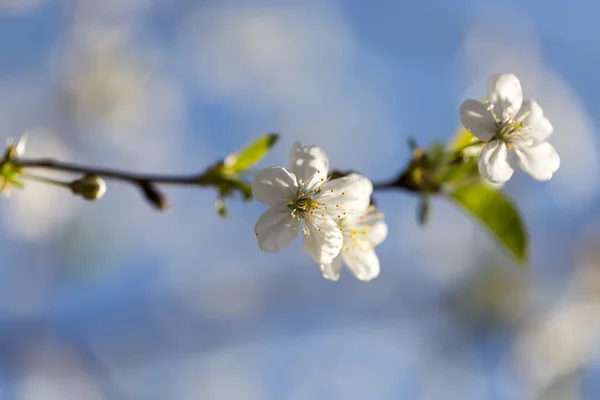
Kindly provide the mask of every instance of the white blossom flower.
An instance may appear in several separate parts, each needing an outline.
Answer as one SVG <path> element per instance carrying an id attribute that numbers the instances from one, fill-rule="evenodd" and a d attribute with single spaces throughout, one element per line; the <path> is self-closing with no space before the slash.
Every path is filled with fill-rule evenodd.
<path id="1" fill-rule="evenodd" d="M 339 220 L 338 223 L 343 236 L 343 246 L 341 252 L 330 264 L 320 264 L 321 271 L 324 277 L 337 282 L 339 278 L 343 263 L 347 266 L 358 280 L 368 281 L 377 277 L 380 271 L 380 266 L 379 259 L 374 251 L 374 247 L 380 244 L 387 236 L 388 230 L 387 226 L 383 220 L 383 214 L 377 210 L 374 206 L 369 206 L 363 215 L 355 215 Z"/>
<path id="2" fill-rule="evenodd" d="M 317 264 L 329 264 L 338 255 L 343 244 L 343 236 L 335 220 L 361 212 L 368 206 L 373 188 L 371 182 L 361 175 L 353 174 L 338 179 L 328 180 L 328 159 L 324 151 L 316 146 L 302 146 L 297 142 L 293 145 L 290 155 L 291 166 L 289 171 L 282 167 L 269 167 L 261 170 L 252 181 L 252 191 L 255 199 L 272 207 L 260 216 L 254 228 L 260 249 L 266 252 L 277 252 L 286 247 L 298 234 L 299 222 L 303 225 L 302 232 L 304 236 L 303 248 Z"/>
<path id="3" fill-rule="evenodd" d="M 470 98 L 460 106 L 461 122 L 466 129 L 482 141 L 486 143 L 479 156 L 479 173 L 494 184 L 508 181 L 514 172 L 514 165 L 518 164 L 521 168 L 535 179 L 541 181 L 549 180 L 559 167 L 560 159 L 554 147 L 546 141 L 554 131 L 550 122 L 543 114 L 542 108 L 533 100 L 523 101 L 523 91 L 519 80 L 514 74 L 496 74 L 489 79 L 487 104 Z M 516 160 L 508 155 L 510 150 L 514 150 Z"/>

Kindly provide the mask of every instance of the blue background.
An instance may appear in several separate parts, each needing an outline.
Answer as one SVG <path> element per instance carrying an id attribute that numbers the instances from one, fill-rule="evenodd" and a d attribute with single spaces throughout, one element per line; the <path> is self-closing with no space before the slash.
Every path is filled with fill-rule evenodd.
<path id="1" fill-rule="evenodd" d="M 164 215 L 145 205 L 134 188 L 111 182 L 107 194 L 98 203 L 86 203 L 62 190 L 31 182 L 0 203 L 0 399 L 595 399 L 600 388 L 597 345 L 600 334 L 600 279 L 596 249 L 600 239 L 599 188 L 597 67 L 600 63 L 598 7 L 593 1 L 357 1 L 260 1 L 110 0 L 100 1 L 4 0 L 0 2 L 0 135 L 6 139 L 28 131 L 28 157 L 51 156 L 71 161 L 150 172 L 181 173 L 199 171 L 266 131 L 279 132 L 283 137 L 261 165 L 288 165 L 288 151 L 295 140 L 324 147 L 334 168 L 358 170 L 376 182 L 393 177 L 411 156 L 406 141 L 413 135 L 420 144 L 449 140 L 459 127 L 458 107 L 466 97 L 483 98 L 490 74 L 511 71 L 521 79 L 526 98 L 537 99 L 555 128 L 551 142 L 561 155 L 561 169 L 550 182 L 540 183 L 519 171 L 503 189 L 520 208 L 531 237 L 530 266 L 521 271 L 473 221 L 442 199 L 434 199 L 430 225 L 422 229 L 416 221 L 417 198 L 401 192 L 375 194 L 389 227 L 388 239 L 377 248 L 382 274 L 371 283 L 358 282 L 346 269 L 337 283 L 324 280 L 297 240 L 279 254 L 260 253 L 252 229 L 265 205 L 229 200 L 230 217 L 222 220 L 214 212 L 215 193 L 211 189 L 167 188 L 173 209 Z"/>

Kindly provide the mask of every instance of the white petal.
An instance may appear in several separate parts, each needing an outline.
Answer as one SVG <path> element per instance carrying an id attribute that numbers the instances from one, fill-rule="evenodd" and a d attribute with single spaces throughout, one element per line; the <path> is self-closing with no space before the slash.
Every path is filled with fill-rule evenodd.
<path id="1" fill-rule="evenodd" d="M 297 196 L 298 189 L 295 176 L 282 167 L 268 167 L 259 171 L 252 181 L 252 193 L 255 199 L 263 203 L 273 206 L 287 202 Z"/>
<path id="2" fill-rule="evenodd" d="M 479 101 L 473 99 L 469 99 L 463 102 L 459 110 L 462 125 L 472 134 L 484 142 L 490 141 L 494 135 L 496 130 L 496 124 L 492 114 L 487 108 L 487 106 Z"/>
<path id="3" fill-rule="evenodd" d="M 370 248 L 363 251 L 356 249 L 348 251 L 342 251 L 342 255 L 345 263 L 358 280 L 367 281 L 372 280 L 378 276 L 380 272 L 380 264 L 379 259 L 371 247 Z"/>
<path id="4" fill-rule="evenodd" d="M 367 231 L 366 237 L 372 246 L 377 246 L 386 239 L 388 233 L 388 229 L 387 225 L 384 221 L 380 220 L 373 225 Z"/>
<path id="5" fill-rule="evenodd" d="M 269 252 L 277 252 L 285 248 L 297 236 L 298 230 L 298 220 L 291 217 L 291 211 L 284 207 L 271 207 L 261 215 L 255 224 L 254 231 L 257 237 L 259 247 L 262 251 Z"/>
<path id="6" fill-rule="evenodd" d="M 295 142 L 290 153 L 290 170 L 296 177 L 299 184 L 303 190 L 307 192 L 318 186 L 327 179 L 329 163 L 328 158 L 324 150 L 316 146 L 302 146 L 299 142 Z"/>
<path id="7" fill-rule="evenodd" d="M 524 147 L 516 146 L 515 151 L 521 168 L 535 179 L 541 181 L 546 181 L 552 178 L 553 174 L 559 169 L 560 163 L 560 158 L 554 147 L 549 142 L 544 142 L 535 146 L 529 147 Z"/>
<path id="8" fill-rule="evenodd" d="M 373 190 L 373 186 L 370 180 L 363 176 L 358 174 L 350 174 L 350 175 L 329 181 L 323 186 L 323 190 L 315 196 L 315 200 L 326 204 L 329 209 L 321 211 L 325 214 L 332 215 L 335 219 L 340 214 L 340 218 L 357 213 L 362 213 L 368 208 L 370 201 L 370 197 Z"/>
<path id="9" fill-rule="evenodd" d="M 357 214 L 346 218 L 341 221 L 341 226 L 343 227 L 346 241 L 350 240 L 350 243 L 346 243 L 346 246 L 353 246 L 356 238 L 365 247 L 371 247 L 376 246 L 383 242 L 387 236 L 388 232 L 388 228 L 383 219 L 383 214 L 373 206 L 370 206 L 364 214 Z M 350 237 L 348 232 L 353 232 L 354 236 Z"/>
<path id="10" fill-rule="evenodd" d="M 334 220 L 327 218 L 318 217 L 310 220 L 304 219 L 304 225 L 306 232 L 304 238 L 303 247 L 306 253 L 310 255 L 317 264 L 330 264 L 339 253 L 343 245 L 343 238 L 342 234 Z"/>
<path id="11" fill-rule="evenodd" d="M 321 264 L 320 267 L 323 277 L 329 280 L 336 281 L 339 279 L 342 267 L 343 267 L 343 260 L 341 255 L 339 255 L 329 264 Z"/>
<path id="12" fill-rule="evenodd" d="M 27 141 L 27 135 L 23 134 L 19 139 L 16 145 L 15 146 L 15 150 L 17 157 L 21 157 L 24 155 L 26 147 Z"/>
<path id="13" fill-rule="evenodd" d="M 534 144 L 538 144 L 547 140 L 553 134 L 553 128 L 550 122 L 544 115 L 541 107 L 535 100 L 528 100 L 523 102 L 521 109 L 515 118 L 518 120 L 522 120 L 523 124 L 531 130 L 527 134 L 525 138 Z"/>
<path id="14" fill-rule="evenodd" d="M 483 148 L 478 161 L 478 168 L 481 175 L 492 183 L 500 183 L 508 181 L 512 175 L 514 171 L 508 161 L 508 150 L 505 143 L 497 140 L 494 140 L 490 142 Z"/>
<path id="15" fill-rule="evenodd" d="M 488 84 L 488 99 L 494 106 L 494 112 L 498 118 L 503 118 L 504 112 L 510 110 L 511 116 L 514 116 L 521 108 L 523 101 L 523 91 L 519 79 L 513 74 L 496 74 L 491 77 Z"/>

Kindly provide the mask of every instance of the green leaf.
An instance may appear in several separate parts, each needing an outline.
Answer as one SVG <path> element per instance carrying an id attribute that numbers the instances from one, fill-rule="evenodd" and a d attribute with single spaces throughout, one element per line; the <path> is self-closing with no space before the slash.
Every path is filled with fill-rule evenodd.
<path id="1" fill-rule="evenodd" d="M 270 133 L 262 135 L 239 151 L 231 154 L 224 160 L 224 166 L 228 172 L 234 173 L 238 173 L 247 169 L 260 161 L 275 144 L 279 138 L 279 134 Z"/>
<path id="2" fill-rule="evenodd" d="M 478 141 L 478 139 L 474 136 L 467 130 L 462 126 L 457 132 L 454 137 L 450 143 L 448 147 L 451 150 L 458 150 L 463 148 L 467 146 L 471 143 Z"/>
<path id="3" fill-rule="evenodd" d="M 474 184 L 460 187 L 450 194 L 449 198 L 460 206 L 486 227 L 496 240 L 506 248 L 515 258 L 521 264 L 525 263 L 527 255 L 528 239 L 525 227 L 517 210 L 510 200 L 502 193 L 484 184 Z"/>

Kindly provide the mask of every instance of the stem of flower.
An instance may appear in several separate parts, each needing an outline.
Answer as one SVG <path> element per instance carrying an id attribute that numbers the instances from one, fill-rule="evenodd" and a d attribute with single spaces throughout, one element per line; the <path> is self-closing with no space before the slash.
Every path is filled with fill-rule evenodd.
<path id="1" fill-rule="evenodd" d="M 108 179 L 120 180 L 138 185 L 142 185 L 151 183 L 156 184 L 170 184 L 189 185 L 196 184 L 199 178 L 199 175 L 165 175 L 139 174 L 112 169 L 90 167 L 72 163 L 62 162 L 51 159 L 27 160 L 29 159 L 19 159 L 12 162 L 16 167 L 29 168 L 36 168 L 75 173 L 80 174 L 93 174 Z"/>
<path id="2" fill-rule="evenodd" d="M 456 149 L 453 153 L 459 155 L 466 149 L 471 147 L 484 144 L 486 142 L 480 141 L 482 140 L 478 140 L 473 142 L 472 142 L 465 145 L 460 148 Z"/>
<path id="3" fill-rule="evenodd" d="M 70 186 L 69 182 L 60 181 L 49 178 L 34 175 L 28 174 L 23 174 L 22 177 L 29 180 L 43 183 L 55 186 L 69 188 Z"/>

